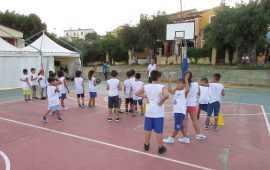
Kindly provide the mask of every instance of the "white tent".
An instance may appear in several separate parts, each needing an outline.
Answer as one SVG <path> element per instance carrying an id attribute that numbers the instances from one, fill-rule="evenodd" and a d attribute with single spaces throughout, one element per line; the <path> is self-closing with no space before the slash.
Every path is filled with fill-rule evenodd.
<path id="1" fill-rule="evenodd" d="M 26 69 L 30 70 L 32 67 L 37 68 L 40 66 L 39 53 L 31 52 L 25 52 L 22 50 L 10 44 L 1 38 L 0 39 L 0 71 L 2 75 L 1 74 L 0 83 L 0 89 L 16 88 L 20 87 L 21 83 L 19 79 L 22 74 L 22 69 Z"/>
<path id="2" fill-rule="evenodd" d="M 56 43 L 43 33 L 41 37 L 38 38 L 38 39 L 28 46 L 22 49 L 23 51 L 27 51 L 36 52 L 40 53 L 40 59 L 42 62 L 43 67 L 46 73 L 48 73 L 48 71 L 56 71 L 56 72 L 61 69 L 59 68 L 63 68 L 65 69 L 65 73 L 67 77 L 74 77 L 75 71 L 81 68 L 80 53 L 72 51 L 69 50 L 61 46 Z"/>

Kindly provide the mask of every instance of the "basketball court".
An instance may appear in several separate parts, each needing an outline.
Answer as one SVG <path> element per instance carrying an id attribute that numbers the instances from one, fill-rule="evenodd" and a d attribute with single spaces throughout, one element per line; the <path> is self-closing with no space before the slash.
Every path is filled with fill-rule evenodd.
<path id="1" fill-rule="evenodd" d="M 270 169 L 269 156 L 270 158 L 270 144 L 269 123 L 262 105 L 233 102 L 226 102 L 222 104 L 222 111 L 225 124 L 217 132 L 210 129 L 207 131 L 203 129 L 205 115 L 201 115 L 200 125 L 203 134 L 207 136 L 207 140 L 201 141 L 195 139 L 195 133 L 190 122 L 189 129 L 191 143 L 186 145 L 178 142 L 171 144 L 166 144 L 167 150 L 166 154 L 160 155 L 157 152 L 157 146 L 154 133 L 152 137 L 150 151 L 146 153 L 143 149 L 144 136 L 143 131 L 143 125 L 144 117 L 139 115 L 134 118 L 129 114 L 121 114 L 121 122 L 107 122 L 107 112 L 106 91 L 100 90 L 98 95 L 96 108 L 78 108 L 75 93 L 70 93 L 66 103 L 69 109 L 62 111 L 65 119 L 63 122 L 57 122 L 54 117 L 49 117 L 49 123 L 45 124 L 41 123 L 40 118 L 47 108 L 47 101 L 41 101 L 37 100 L 26 103 L 20 99 L 16 100 L 1 102 L 0 107 L 0 169 L 8 169 L 10 164 L 11 169 L 63 169 L 67 170 L 82 169 L 128 169 L 132 170 L 143 169 L 254 169 Z M 166 109 L 164 133 L 165 138 L 171 133 L 173 126 L 172 101 L 168 100 L 166 104 Z"/>

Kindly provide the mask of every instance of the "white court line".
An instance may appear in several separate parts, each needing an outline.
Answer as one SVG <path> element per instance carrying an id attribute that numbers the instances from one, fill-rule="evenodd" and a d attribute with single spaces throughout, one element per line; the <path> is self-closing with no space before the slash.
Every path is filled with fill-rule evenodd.
<path id="1" fill-rule="evenodd" d="M 0 154 L 3 158 L 5 162 L 6 166 L 6 170 L 10 170 L 11 165 L 10 167 L 10 161 L 8 157 L 4 152 L 0 151 Z"/>
<path id="2" fill-rule="evenodd" d="M 99 144 L 104 145 L 115 148 L 143 155 L 150 157 L 159 159 L 187 166 L 199 169 L 209 170 L 213 170 L 212 169 L 198 165 L 186 162 L 173 159 L 156 155 L 133 149 L 117 145 L 105 142 L 100 141 L 93 139 L 80 136 L 63 132 L 47 128 L 26 123 L 25 123 L 18 121 L 1 117 L 0 116 L 0 120 L 6 121 L 22 125 L 27 126 L 33 128 L 39 129 L 53 133 L 62 135 L 66 136 L 83 140 L 88 141 Z"/>
<path id="3" fill-rule="evenodd" d="M 223 116 L 253 116 L 264 115 L 268 115 L 269 114 L 270 116 L 270 113 L 257 113 L 243 114 L 236 114 L 230 113 L 226 114 L 222 113 Z M 163 112 L 166 114 L 170 114 L 171 113 L 172 115 L 172 112 Z M 199 116 L 208 116 L 206 114 L 202 114 Z"/>
<path id="4" fill-rule="evenodd" d="M 269 121 L 265 112 L 264 106 L 262 104 L 261 107 L 264 117 L 266 125 L 268 130 L 269 135 L 270 137 L 270 128 Z"/>

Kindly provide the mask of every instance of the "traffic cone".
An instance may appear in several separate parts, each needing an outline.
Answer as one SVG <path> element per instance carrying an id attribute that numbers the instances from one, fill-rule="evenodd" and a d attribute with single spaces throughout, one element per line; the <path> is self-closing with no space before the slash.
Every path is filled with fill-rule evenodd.
<path id="1" fill-rule="evenodd" d="M 223 118 L 222 113 L 219 113 L 218 118 L 218 120 L 217 125 L 220 126 L 224 126 L 224 122 Z"/>

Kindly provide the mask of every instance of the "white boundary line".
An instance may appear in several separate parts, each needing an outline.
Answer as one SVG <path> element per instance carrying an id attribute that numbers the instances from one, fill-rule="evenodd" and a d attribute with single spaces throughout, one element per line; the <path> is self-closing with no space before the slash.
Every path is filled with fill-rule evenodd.
<path id="1" fill-rule="evenodd" d="M 0 116 L 0 120 L 6 121 L 22 125 L 27 126 L 33 128 L 39 129 L 53 133 L 62 135 L 79 139 L 83 140 L 88 141 L 99 144 L 104 145 L 115 148 L 143 155 L 150 157 L 159 159 L 187 166 L 199 169 L 209 170 L 213 170 L 212 169 L 198 165 L 186 162 L 173 159 L 156 155 L 133 149 L 117 145 L 109 143 L 96 140 L 89 138 L 84 137 L 76 135 L 63 132 L 47 128 L 26 123 L 25 123 L 18 121 L 1 117 Z"/>
<path id="2" fill-rule="evenodd" d="M 6 166 L 5 170 L 6 168 L 6 170 L 10 170 L 11 165 L 10 167 L 10 161 L 8 157 L 5 153 L 0 150 L 0 154 L 3 158 L 5 162 Z"/>
<path id="3" fill-rule="evenodd" d="M 269 121 L 265 112 L 264 106 L 262 104 L 261 107 L 264 117 L 267 128 L 269 135 L 270 137 L 270 128 Z"/>

